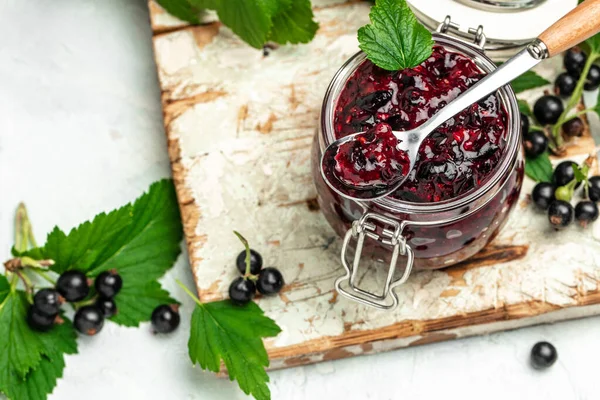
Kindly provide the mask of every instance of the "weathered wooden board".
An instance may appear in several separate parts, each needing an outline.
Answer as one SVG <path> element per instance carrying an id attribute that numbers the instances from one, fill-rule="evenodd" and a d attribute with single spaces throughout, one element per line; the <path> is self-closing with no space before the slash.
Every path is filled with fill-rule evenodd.
<path id="1" fill-rule="evenodd" d="M 165 15 L 158 6 L 150 2 L 157 65 L 161 87 L 168 146 L 184 222 L 189 257 L 200 296 L 205 301 L 222 299 L 236 273 L 233 262 L 241 247 L 231 230 L 240 230 L 265 257 L 267 264 L 281 268 L 288 284 L 278 297 L 257 299 L 263 309 L 283 328 L 282 334 L 267 343 L 273 369 L 376 352 L 437 341 L 596 314 L 600 313 L 600 225 L 583 230 L 575 226 L 563 232 L 551 231 L 544 215 L 531 209 L 527 196 L 534 183 L 525 182 L 521 199 L 502 234 L 482 252 L 465 263 L 444 270 L 415 273 L 398 291 L 401 306 L 393 312 L 378 311 L 338 297 L 333 288 L 334 279 L 343 273 L 339 261 L 340 242 L 318 211 L 315 200 L 316 194 L 310 175 L 310 148 L 324 91 L 337 68 L 357 50 L 356 29 L 368 21 L 368 4 L 361 2 L 314 1 L 321 27 L 315 40 L 308 45 L 280 47 L 266 56 L 241 42 L 218 22 L 192 28 Z M 596 150 L 588 133 L 570 148 L 568 156 L 579 161 Z M 382 269 L 370 269 L 363 278 L 365 282 L 381 282 Z M 541 65 L 539 73 L 551 77 L 556 66 Z"/>

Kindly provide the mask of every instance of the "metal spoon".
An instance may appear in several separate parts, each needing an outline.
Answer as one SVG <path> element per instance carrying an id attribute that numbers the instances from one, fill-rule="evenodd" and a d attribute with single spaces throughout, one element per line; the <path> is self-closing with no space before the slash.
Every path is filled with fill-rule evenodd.
<path id="1" fill-rule="evenodd" d="M 387 179 L 376 185 L 350 185 L 341 181 L 339 168 L 335 157 L 344 144 L 357 141 L 366 132 L 361 132 L 347 136 L 335 141 L 326 148 L 321 159 L 321 173 L 326 183 L 336 192 L 342 196 L 355 200 L 363 201 L 374 200 L 389 195 L 402 185 L 415 165 L 419 148 L 428 135 L 445 122 L 472 104 L 507 84 L 542 61 L 576 45 L 600 31 L 600 0 L 587 0 L 555 23 L 524 49 L 449 103 L 430 119 L 417 128 L 402 132 L 393 131 L 392 133 L 399 142 L 397 148 L 407 153 L 409 161 L 408 173 L 400 173 L 396 176 Z"/>

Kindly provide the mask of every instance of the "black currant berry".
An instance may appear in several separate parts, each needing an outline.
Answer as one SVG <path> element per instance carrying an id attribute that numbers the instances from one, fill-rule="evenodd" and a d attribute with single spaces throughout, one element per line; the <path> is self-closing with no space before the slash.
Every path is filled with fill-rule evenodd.
<path id="1" fill-rule="evenodd" d="M 531 363 L 534 368 L 539 369 L 543 369 L 551 367 L 556 361 L 558 356 L 556 349 L 553 345 L 547 342 L 537 342 L 533 347 L 531 351 Z"/>
<path id="2" fill-rule="evenodd" d="M 522 135 L 525 136 L 529 133 L 530 125 L 529 117 L 526 115 L 520 112 L 521 122 Z"/>
<path id="3" fill-rule="evenodd" d="M 98 275 L 95 280 L 95 287 L 97 292 L 102 296 L 106 298 L 112 298 L 121 290 L 122 286 L 122 279 L 114 269 L 110 271 L 105 271 Z"/>
<path id="4" fill-rule="evenodd" d="M 179 326 L 180 322 L 180 315 L 178 311 L 178 305 L 168 305 L 164 304 L 166 305 L 161 305 L 155 308 L 152 314 L 151 319 L 152 326 L 155 332 L 160 333 L 171 333 Z"/>
<path id="5" fill-rule="evenodd" d="M 278 293 L 284 285 L 284 281 L 283 277 L 281 273 L 277 268 L 269 267 L 262 270 L 259 275 L 257 282 L 257 288 L 259 292 L 265 295 L 272 295 Z"/>
<path id="6" fill-rule="evenodd" d="M 250 274 L 257 275 L 260 271 L 263 264 L 263 260 L 261 255 L 257 251 L 250 249 Z M 242 251 L 237 257 L 236 262 L 237 269 L 239 270 L 242 275 L 246 273 L 246 264 L 245 259 L 246 255 L 246 251 Z"/>
<path id="7" fill-rule="evenodd" d="M 564 109 L 561 99 L 556 96 L 550 95 L 544 95 L 535 102 L 533 110 L 534 115 L 539 123 L 543 125 L 553 124 L 557 122 Z"/>
<path id="8" fill-rule="evenodd" d="M 534 188 L 532 192 L 532 199 L 534 203 L 539 209 L 543 210 L 547 210 L 550 205 L 555 199 L 555 187 L 553 184 L 546 182 L 539 182 Z"/>
<path id="9" fill-rule="evenodd" d="M 575 177 L 573 166 L 573 161 L 563 161 L 557 165 L 553 173 L 553 177 L 552 178 L 554 183 L 557 187 L 565 185 L 572 181 Z"/>
<path id="10" fill-rule="evenodd" d="M 555 86 L 554 90 L 556 95 L 564 97 L 569 97 L 574 91 L 577 84 L 577 80 L 578 79 L 567 73 L 562 73 L 555 79 Z"/>
<path id="11" fill-rule="evenodd" d="M 588 200 L 585 200 L 578 203 L 575 208 L 575 217 L 583 227 L 587 227 L 588 223 L 596 221 L 598 219 L 599 213 L 598 207 L 596 203 Z"/>
<path id="12" fill-rule="evenodd" d="M 573 208 L 570 203 L 560 200 L 556 200 L 551 203 L 548 209 L 548 218 L 550 223 L 556 228 L 562 228 L 568 226 L 572 222 L 574 213 Z"/>
<path id="13" fill-rule="evenodd" d="M 231 284 L 229 288 L 229 296 L 231 300 L 234 304 L 240 305 L 244 305 L 251 301 L 254 297 L 256 293 L 256 285 L 251 280 L 241 277 L 237 277 Z"/>
<path id="14" fill-rule="evenodd" d="M 40 332 L 46 332 L 50 330 L 54 325 L 56 319 L 56 315 L 48 315 L 38 310 L 35 306 L 31 306 L 28 311 L 27 316 L 27 323 L 31 329 Z"/>
<path id="15" fill-rule="evenodd" d="M 600 87 L 600 66 L 593 64 L 590 69 L 587 75 L 586 80 L 584 84 L 584 90 L 591 91 L 592 91 Z"/>
<path id="16" fill-rule="evenodd" d="M 107 298 L 101 297 L 96 301 L 96 305 L 98 308 L 102 313 L 105 318 L 109 318 L 117 314 L 117 307 L 115 302 L 113 298 Z"/>
<path id="17" fill-rule="evenodd" d="M 37 311 L 46 315 L 54 317 L 59 313 L 61 305 L 64 303 L 64 298 L 59 294 L 57 290 L 53 289 L 45 288 L 47 289 L 42 289 L 35 294 L 33 300 L 33 304 Z"/>
<path id="18" fill-rule="evenodd" d="M 589 196 L 590 200 L 596 202 L 600 201 L 600 176 L 594 176 L 590 178 L 589 179 Z"/>
<path id="19" fill-rule="evenodd" d="M 89 293 L 89 287 L 88 280 L 84 273 L 75 270 L 71 270 L 63 273 L 59 278 L 56 285 L 56 288 L 61 295 L 69 302 L 76 302 L 85 299 Z"/>
<path id="20" fill-rule="evenodd" d="M 357 99 L 356 103 L 359 107 L 368 112 L 374 112 L 390 101 L 392 97 L 392 93 L 388 91 L 383 90 L 381 91 L 377 91 L 364 96 L 364 97 Z"/>
<path id="21" fill-rule="evenodd" d="M 79 308 L 75 314 L 73 323 L 76 329 L 81 333 L 87 335 L 92 336 L 100 332 L 103 326 L 104 322 L 104 317 L 102 312 L 99 308 L 94 305 L 90 305 Z"/>
<path id="22" fill-rule="evenodd" d="M 543 132 L 539 131 L 533 131 L 525 135 L 523 143 L 527 156 L 531 158 L 535 158 L 545 152 L 548 146 L 548 140 L 546 136 Z"/>
<path id="23" fill-rule="evenodd" d="M 580 76 L 584 68 L 587 58 L 585 53 L 578 48 L 572 48 L 565 53 L 564 62 L 564 66 L 568 73 L 577 78 Z"/>
<path id="24" fill-rule="evenodd" d="M 582 120 L 578 117 L 571 119 L 566 122 L 562 125 L 562 129 L 565 134 L 570 137 L 578 137 L 582 135 L 584 130 L 584 125 Z"/>

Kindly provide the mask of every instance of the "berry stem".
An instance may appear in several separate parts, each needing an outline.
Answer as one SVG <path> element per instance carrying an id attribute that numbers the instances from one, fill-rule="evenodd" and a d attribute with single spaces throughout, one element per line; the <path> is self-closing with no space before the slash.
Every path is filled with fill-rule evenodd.
<path id="1" fill-rule="evenodd" d="M 234 233 L 244 245 L 246 253 L 245 258 L 246 267 L 244 276 L 248 278 L 251 274 L 251 256 L 249 244 L 247 240 L 238 232 L 237 231 L 233 231 Z"/>
<path id="2" fill-rule="evenodd" d="M 45 271 L 41 270 L 38 268 L 31 268 L 28 270 L 32 271 L 54 286 L 56 285 L 56 281 L 49 276 Z"/>
<path id="3" fill-rule="evenodd" d="M 15 216 L 15 249 L 19 252 L 23 252 L 27 250 L 27 237 L 26 222 L 28 222 L 27 210 L 24 204 L 20 203 L 17 208 Z"/>
<path id="4" fill-rule="evenodd" d="M 537 125 L 530 125 L 529 130 L 532 131 L 542 131 L 543 133 L 544 129 L 542 126 Z"/>
<path id="5" fill-rule="evenodd" d="M 203 304 L 199 299 L 192 291 L 188 289 L 189 288 L 178 279 L 176 279 L 176 283 L 183 289 L 185 293 L 189 295 L 199 306 L 203 306 Z"/>

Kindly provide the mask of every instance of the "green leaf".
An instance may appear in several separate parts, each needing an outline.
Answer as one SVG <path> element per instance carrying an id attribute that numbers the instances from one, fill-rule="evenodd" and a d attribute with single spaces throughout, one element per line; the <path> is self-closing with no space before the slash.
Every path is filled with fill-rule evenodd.
<path id="1" fill-rule="evenodd" d="M 63 372 L 65 365 L 64 358 L 64 354 L 73 354 L 77 353 L 76 333 L 71 322 L 63 316 L 64 323 L 57 325 L 49 332 L 37 334 L 41 340 L 45 348 L 44 353 L 40 362 L 35 368 L 26 375 L 24 379 L 16 374 L 12 374 L 12 381 L 6 393 L 13 400 L 45 400 L 48 394 L 52 393 L 58 379 L 62 377 Z"/>
<path id="2" fill-rule="evenodd" d="M 138 326 L 141 321 L 146 321 L 150 320 L 152 312 L 156 307 L 162 304 L 177 304 L 178 302 L 170 297 L 169 293 L 163 289 L 157 281 L 153 281 L 143 284 L 136 282 L 132 282 L 128 280 L 124 280 L 123 287 L 115 299 L 118 309 L 118 313 L 110 319 L 117 324 L 131 327 Z"/>
<path id="3" fill-rule="evenodd" d="M 310 0 L 280 0 L 280 5 L 279 10 L 272 19 L 273 25 L 268 40 L 281 44 L 291 43 L 294 44 L 310 42 L 314 37 L 319 26 L 313 19 L 313 14 Z"/>
<path id="4" fill-rule="evenodd" d="M 194 24 L 200 24 L 201 22 L 198 16 L 202 8 L 198 8 L 191 4 L 189 0 L 157 0 L 158 4 L 162 6 L 167 12 L 176 17 L 184 21 Z"/>
<path id="5" fill-rule="evenodd" d="M 270 400 L 270 392 L 267 384 L 269 378 L 264 369 L 269 365 L 269 359 L 261 338 L 275 336 L 281 331 L 275 322 L 264 315 L 262 310 L 253 301 L 244 307 L 235 306 L 229 301 L 217 302 L 197 305 L 192 315 L 190 338 L 188 344 L 189 355 L 192 363 L 199 363 L 202 369 L 216 372 L 220 371 L 221 359 L 225 364 L 231 380 L 237 380 L 240 387 L 246 394 L 252 394 L 256 400 Z"/>
<path id="6" fill-rule="evenodd" d="M 544 86 L 550 83 L 550 82 L 533 71 L 528 71 L 523 74 L 511 82 L 511 86 L 512 86 L 515 93 L 520 93 L 532 89 Z"/>
<path id="7" fill-rule="evenodd" d="M 0 311 L 2 307 L 3 306 L 1 306 L 4 301 L 9 294 L 10 292 L 10 285 L 8 281 L 4 275 L 0 275 Z"/>
<path id="8" fill-rule="evenodd" d="M 552 177 L 553 168 L 549 158 L 548 153 L 544 153 L 539 156 L 533 159 L 527 158 L 525 166 L 525 171 L 526 175 L 532 179 L 537 182 L 551 182 Z"/>
<path id="9" fill-rule="evenodd" d="M 272 19 L 278 10 L 278 0 L 228 0 L 217 4 L 214 1 L 210 2 L 213 7 L 217 5 L 217 13 L 221 22 L 227 26 L 242 39 L 250 45 L 258 49 L 262 48 L 268 37 L 273 25 Z M 194 1 L 195 5 L 203 2 Z"/>
<path id="10" fill-rule="evenodd" d="M 51 269 L 60 274 L 65 271 L 73 269 L 86 271 L 94 267 L 97 263 L 98 258 L 104 250 L 116 240 L 118 234 L 132 222 L 132 210 L 129 204 L 107 214 L 103 213 L 99 214 L 90 222 L 86 222 L 71 230 L 67 235 L 56 226 L 49 234 L 44 248 L 44 257 L 56 261 Z"/>
<path id="11" fill-rule="evenodd" d="M 525 100 L 520 100 L 519 98 L 518 103 L 518 104 L 520 112 L 529 117 L 532 117 L 533 115 L 532 111 L 529 105 Z"/>
<path id="12" fill-rule="evenodd" d="M 44 254 L 44 249 L 39 247 L 30 249 L 25 251 L 18 251 L 14 245 L 11 249 L 11 254 L 15 257 L 22 257 L 26 256 L 36 260 L 40 260 L 44 259 L 45 255 Z"/>
<path id="13" fill-rule="evenodd" d="M 427 59 L 432 53 L 433 40 L 430 32 L 418 21 L 405 0 L 378 0 L 371 10 L 370 15 L 371 24 L 361 27 L 358 32 L 359 47 L 366 53 L 368 59 L 381 68 L 392 71 L 415 67 Z"/>

